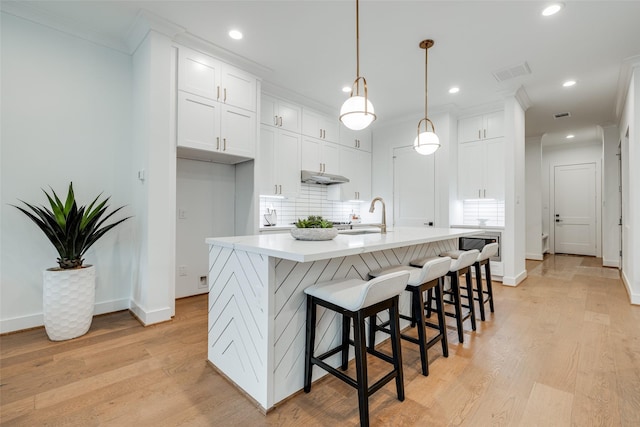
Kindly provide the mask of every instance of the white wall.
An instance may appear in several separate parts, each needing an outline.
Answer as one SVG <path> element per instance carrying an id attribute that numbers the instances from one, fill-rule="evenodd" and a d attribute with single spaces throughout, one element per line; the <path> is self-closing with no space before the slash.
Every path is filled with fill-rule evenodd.
<path id="1" fill-rule="evenodd" d="M 129 177 L 131 132 L 131 58 L 126 55 L 2 12 L 1 16 L 2 102 L 1 131 L 1 215 L 0 332 L 4 332 L 42 325 L 42 270 L 56 265 L 57 253 L 39 229 L 25 216 L 9 205 L 18 203 L 18 199 L 39 204 L 47 203 L 40 188 L 52 187 L 60 196 L 65 195 L 69 182 L 73 180 L 76 197 L 86 205 L 101 192 L 110 197 L 111 207 L 131 204 L 132 195 Z M 97 265 L 96 314 L 128 308 L 133 270 L 132 254 L 134 218 L 110 232 L 87 252 L 84 263 Z M 121 216 L 132 215 L 132 209 L 127 205 Z"/>
<path id="2" fill-rule="evenodd" d="M 391 224 L 394 218 L 393 205 L 393 149 L 412 145 L 417 133 L 417 123 L 422 118 L 417 115 L 413 118 L 400 122 L 395 122 L 382 127 L 378 125 L 372 130 L 373 138 L 372 163 L 372 195 L 382 197 L 385 201 L 387 212 L 387 223 Z M 441 146 L 434 155 L 435 165 L 435 227 L 449 227 L 449 200 L 451 184 L 455 188 L 457 168 L 451 168 L 451 164 L 456 165 L 456 159 L 451 160 L 450 147 L 454 145 L 457 138 L 456 127 L 457 121 L 448 113 L 442 113 L 428 117 L 433 121 Z M 368 209 L 361 209 L 363 222 L 380 220 L 378 210 L 372 214 L 368 214 Z"/>
<path id="3" fill-rule="evenodd" d="M 637 110 L 640 103 L 640 64 L 636 63 L 633 69 L 625 104 L 621 118 L 619 127 L 622 144 L 623 228 L 622 238 L 623 242 L 622 276 L 632 304 L 640 304 L 640 186 L 640 172 L 637 167 L 640 163 L 640 115 Z"/>
<path id="4" fill-rule="evenodd" d="M 596 234 L 597 256 L 601 256 L 602 251 L 601 238 L 601 186 L 602 140 L 591 140 L 577 141 L 560 145 L 545 145 L 545 138 L 543 135 L 542 142 L 542 196 L 543 214 L 542 221 L 543 232 L 549 234 L 550 253 L 554 253 L 554 232 L 552 218 L 554 214 L 551 210 L 553 209 L 552 190 L 551 186 L 553 185 L 552 179 L 554 167 L 558 165 L 565 165 L 592 162 L 596 164 L 596 200 L 597 206 L 596 213 L 597 229 Z"/>
<path id="5" fill-rule="evenodd" d="M 544 251 L 542 240 L 542 204 L 541 181 L 541 138 L 527 138 L 525 144 L 525 192 L 526 196 L 525 201 L 526 230 L 525 234 L 526 238 L 526 244 L 525 255 L 526 259 L 542 260 Z"/>
<path id="6" fill-rule="evenodd" d="M 617 126 L 609 126 L 604 128 L 603 159 L 602 208 L 602 257 L 604 266 L 615 267 L 620 267 L 620 259 L 619 255 L 620 247 L 620 237 L 621 229 L 619 224 L 619 220 L 621 213 L 619 183 L 619 161 L 618 152 L 620 140 L 620 134 Z"/>
<path id="7" fill-rule="evenodd" d="M 235 182 L 235 166 L 231 165 L 182 159 L 177 159 L 176 203 L 178 212 L 176 230 L 176 263 L 177 267 L 176 284 L 176 298 L 208 292 L 207 281 L 204 281 L 204 287 L 200 287 L 200 277 L 207 276 L 209 267 L 208 248 L 204 238 L 234 235 L 235 222 L 234 218 Z M 184 266 L 187 275 L 182 275 L 179 266 Z"/>

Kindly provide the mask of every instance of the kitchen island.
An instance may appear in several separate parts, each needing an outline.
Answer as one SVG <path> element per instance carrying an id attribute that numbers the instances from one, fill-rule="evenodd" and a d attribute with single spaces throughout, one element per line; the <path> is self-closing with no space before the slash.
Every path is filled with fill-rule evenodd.
<path id="1" fill-rule="evenodd" d="M 410 227 L 397 227 L 386 234 L 339 234 L 335 239 L 327 241 L 297 241 L 289 234 L 269 234 L 205 239 L 209 249 L 209 289 L 208 360 L 224 375 L 232 381 L 266 411 L 282 400 L 303 388 L 303 369 L 306 307 L 304 289 L 315 283 L 336 278 L 357 278 L 366 280 L 370 270 L 397 264 L 408 265 L 411 259 L 434 255 L 457 248 L 459 237 L 475 234 L 483 230 Z M 316 352 L 320 353 L 334 346 L 340 339 L 341 324 L 336 314 L 322 310 L 318 312 L 318 323 L 316 335 Z M 408 312 L 410 299 L 403 294 L 400 304 L 401 312 Z M 314 369 L 314 380 L 327 373 L 321 369 Z M 385 336 L 378 334 L 381 341 Z"/>

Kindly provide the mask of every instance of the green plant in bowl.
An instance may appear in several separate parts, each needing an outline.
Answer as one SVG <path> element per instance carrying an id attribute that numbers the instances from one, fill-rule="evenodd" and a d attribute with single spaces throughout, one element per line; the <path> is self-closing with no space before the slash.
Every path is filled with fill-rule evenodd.
<path id="1" fill-rule="evenodd" d="M 322 216 L 311 215 L 304 219 L 298 219 L 295 224 L 297 228 L 332 228 L 333 224 L 329 221 L 325 220 Z"/>

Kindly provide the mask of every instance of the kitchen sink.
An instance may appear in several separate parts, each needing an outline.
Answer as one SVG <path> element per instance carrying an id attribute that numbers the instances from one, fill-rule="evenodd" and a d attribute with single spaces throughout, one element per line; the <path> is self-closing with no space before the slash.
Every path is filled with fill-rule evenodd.
<path id="1" fill-rule="evenodd" d="M 347 230 L 345 231 L 340 231 L 339 234 L 357 235 L 370 234 L 380 234 L 380 230 Z"/>

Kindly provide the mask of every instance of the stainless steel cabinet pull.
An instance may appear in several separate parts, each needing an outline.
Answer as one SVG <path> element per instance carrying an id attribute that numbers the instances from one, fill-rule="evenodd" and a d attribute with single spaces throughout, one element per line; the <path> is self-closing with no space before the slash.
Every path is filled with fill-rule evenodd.
<path id="1" fill-rule="evenodd" d="M 322 129 L 319 129 L 319 138 L 322 138 Z"/>
<path id="2" fill-rule="evenodd" d="M 223 102 L 226 102 L 227 96 L 227 91 L 225 87 L 224 92 L 224 97 Z"/>
<path id="3" fill-rule="evenodd" d="M 274 125 L 277 126 L 278 126 L 278 116 L 274 116 Z"/>
<path id="4" fill-rule="evenodd" d="M 481 191 L 479 188 L 478 193 L 478 198 L 481 198 Z"/>
<path id="5" fill-rule="evenodd" d="M 282 185 L 279 185 L 279 194 L 282 194 Z"/>
<path id="6" fill-rule="evenodd" d="M 486 198 L 486 189 L 484 189 L 483 197 Z"/>
<path id="7" fill-rule="evenodd" d="M 219 100 L 220 96 L 220 86 L 217 86 L 217 100 Z"/>
<path id="8" fill-rule="evenodd" d="M 484 129 L 484 138 L 486 138 L 486 133 L 487 135 L 486 129 Z"/>
<path id="9" fill-rule="evenodd" d="M 478 139 L 481 139 L 481 130 L 478 130 Z"/>
<path id="10" fill-rule="evenodd" d="M 226 151 L 226 138 L 223 138 L 223 151 Z"/>
<path id="11" fill-rule="evenodd" d="M 276 183 L 274 186 L 274 194 L 278 194 L 278 186 Z"/>
<path id="12" fill-rule="evenodd" d="M 216 137 L 216 150 L 219 150 L 220 148 L 220 138 L 218 137 Z"/>
<path id="13" fill-rule="evenodd" d="M 282 123 L 282 116 L 280 116 L 279 119 L 279 125 L 281 128 L 283 124 Z"/>

